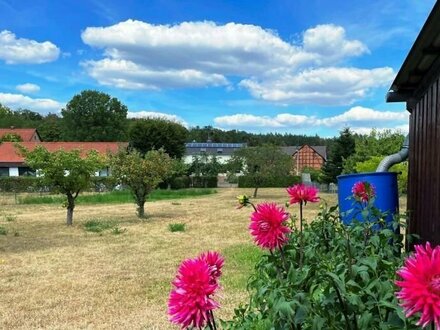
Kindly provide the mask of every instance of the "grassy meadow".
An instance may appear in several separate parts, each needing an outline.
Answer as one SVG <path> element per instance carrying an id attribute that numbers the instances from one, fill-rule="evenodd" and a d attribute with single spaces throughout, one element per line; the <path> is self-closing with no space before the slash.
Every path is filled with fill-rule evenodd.
<path id="1" fill-rule="evenodd" d="M 177 267 L 184 258 L 193 257 L 206 250 L 218 250 L 225 256 L 226 261 L 221 281 L 223 289 L 218 297 L 222 307 L 215 315 L 228 320 L 232 315 L 234 307 L 247 301 L 246 281 L 261 253 L 253 244 L 247 229 L 251 208 L 237 210 L 235 196 L 241 194 L 251 194 L 252 189 L 216 189 L 218 193 L 181 199 L 159 200 L 145 204 L 149 220 L 141 221 L 136 218 L 135 205 L 131 203 L 93 204 L 80 204 L 75 208 L 73 228 L 65 227 L 65 209 L 59 204 L 18 204 L 0 205 L 0 329 L 176 329 L 167 320 L 167 299 Z M 255 202 L 274 200 L 282 204 L 288 199 L 284 189 L 261 189 Z M 305 209 L 305 217 L 310 219 L 318 212 L 318 205 L 308 204 Z M 336 195 L 321 195 L 332 204 L 336 202 Z M 291 208 L 292 213 L 298 208 Z"/>

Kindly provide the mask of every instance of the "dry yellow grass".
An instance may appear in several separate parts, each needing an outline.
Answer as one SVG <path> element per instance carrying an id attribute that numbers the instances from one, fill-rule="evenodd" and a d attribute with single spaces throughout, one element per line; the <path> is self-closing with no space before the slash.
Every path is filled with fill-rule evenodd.
<path id="1" fill-rule="evenodd" d="M 247 230 L 250 209 L 237 210 L 235 196 L 244 193 L 251 194 L 251 189 L 219 189 L 217 194 L 197 198 L 147 203 L 146 209 L 151 218 L 141 223 L 136 217 L 134 204 L 78 206 L 74 215 L 74 226 L 68 229 L 64 224 L 66 211 L 61 206 L 47 205 L 8 205 L 0 207 L 0 226 L 8 228 L 8 236 L 0 236 L 0 329 L 175 329 L 167 322 L 166 305 L 171 281 L 181 260 L 188 257 L 193 257 L 205 250 L 238 251 L 243 247 L 253 246 Z M 246 302 L 247 296 L 244 285 L 239 285 L 251 270 L 240 263 L 226 260 L 221 297 L 222 308 L 217 315 L 225 319 L 230 318 L 234 308 L 241 302 Z M 128 231 L 120 235 L 114 235 L 107 231 L 101 235 L 84 231 L 83 223 L 91 219 L 115 220 Z M 283 203 L 288 199 L 284 189 L 261 189 L 257 202 L 265 200 Z M 186 224 L 186 231 L 173 233 L 168 230 L 168 224 L 182 222 Z M 317 211 L 317 205 L 307 205 L 305 216 L 310 219 Z M 324 195 L 333 204 L 336 199 L 336 195 Z M 6 215 L 15 217 L 14 221 L 6 221 Z"/>

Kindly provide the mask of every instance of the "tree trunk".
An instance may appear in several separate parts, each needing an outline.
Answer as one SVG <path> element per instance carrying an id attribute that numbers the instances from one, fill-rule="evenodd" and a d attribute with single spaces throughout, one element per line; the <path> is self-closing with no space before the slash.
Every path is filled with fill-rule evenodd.
<path id="1" fill-rule="evenodd" d="M 70 226 L 73 224 L 73 213 L 75 206 L 75 199 L 72 194 L 67 194 L 67 218 L 66 223 L 69 227 Z"/>
<path id="2" fill-rule="evenodd" d="M 144 206 L 145 202 L 138 202 L 137 214 L 139 218 L 143 218 L 147 217 L 145 215 L 145 211 Z"/>
<path id="3" fill-rule="evenodd" d="M 253 198 L 256 198 L 257 197 L 258 185 L 257 188 L 256 186 L 253 194 Z"/>

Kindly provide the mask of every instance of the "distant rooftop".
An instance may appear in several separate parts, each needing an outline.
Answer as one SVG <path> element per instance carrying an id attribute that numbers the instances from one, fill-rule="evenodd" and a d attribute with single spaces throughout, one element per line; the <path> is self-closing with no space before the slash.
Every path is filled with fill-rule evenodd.
<path id="1" fill-rule="evenodd" d="M 242 148 L 247 147 L 247 143 L 221 143 L 205 142 L 201 143 L 197 142 L 185 143 L 186 149 L 186 153 L 185 151 L 186 156 L 193 156 L 202 154 L 215 155 L 232 156 L 235 151 Z"/>
<path id="2" fill-rule="evenodd" d="M 304 146 L 304 145 L 300 146 L 287 146 L 281 147 L 281 150 L 285 153 L 289 155 L 291 155 L 295 154 L 298 150 Z M 325 146 L 309 146 L 313 149 L 324 159 L 326 160 L 327 158 L 327 147 Z"/>

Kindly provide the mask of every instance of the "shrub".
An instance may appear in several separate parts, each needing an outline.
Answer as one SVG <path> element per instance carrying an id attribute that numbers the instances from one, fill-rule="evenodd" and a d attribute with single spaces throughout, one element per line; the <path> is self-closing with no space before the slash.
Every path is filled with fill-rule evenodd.
<path id="1" fill-rule="evenodd" d="M 184 232 L 185 230 L 185 223 L 170 223 L 168 227 L 170 232 Z"/>
<path id="2" fill-rule="evenodd" d="M 275 177 L 264 177 L 259 187 L 263 188 L 264 187 L 286 187 L 301 182 L 301 178 L 298 176 L 279 176 Z M 240 176 L 238 179 L 238 188 L 255 188 L 255 183 L 252 178 L 253 177 L 247 176 Z"/>
<path id="3" fill-rule="evenodd" d="M 0 226 L 0 235 L 7 235 L 7 231 L 5 227 Z"/>

